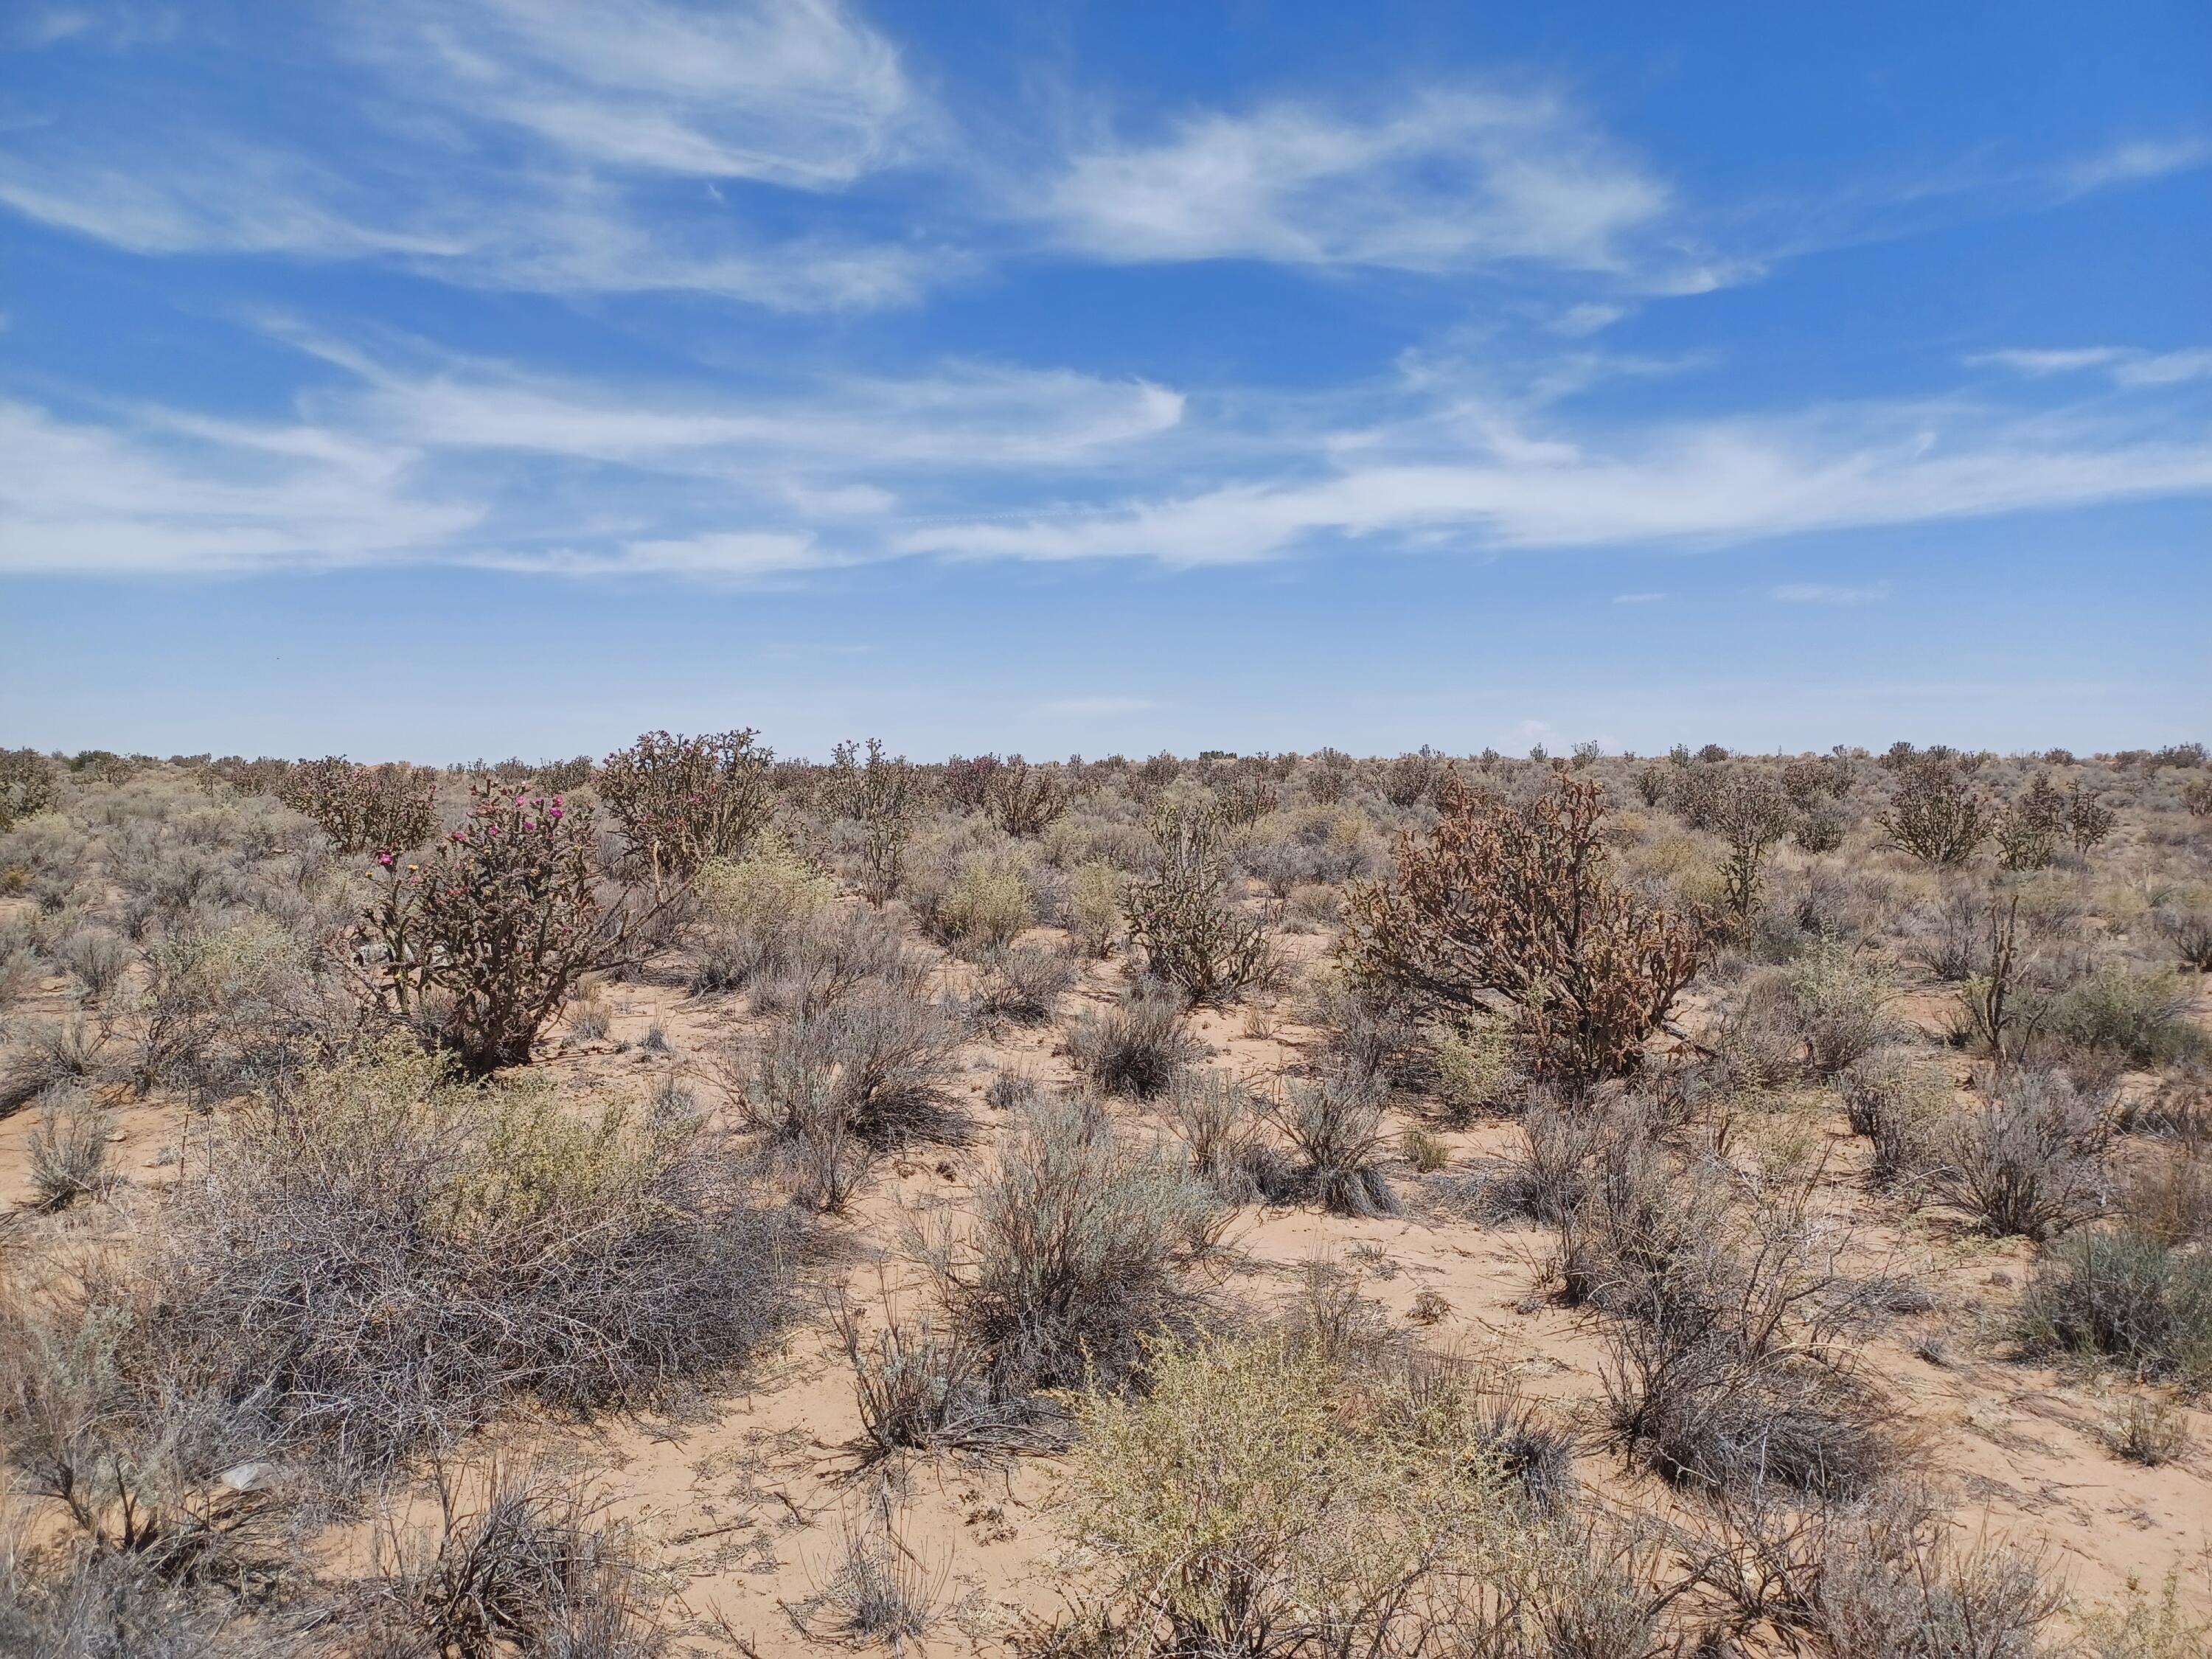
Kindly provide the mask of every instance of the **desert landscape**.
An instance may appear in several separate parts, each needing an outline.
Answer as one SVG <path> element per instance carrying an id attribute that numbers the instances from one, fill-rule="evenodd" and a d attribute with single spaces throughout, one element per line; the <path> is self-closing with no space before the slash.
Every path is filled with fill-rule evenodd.
<path id="1" fill-rule="evenodd" d="M 909 762 L 871 742 L 808 763 L 743 731 L 649 735 L 605 758 L 460 767 L 13 750 L 0 757 L 1 1650 L 48 1655 L 1152 1655 L 2175 1659 L 2208 1650 L 2212 1589 L 2212 770 L 2200 745 L 2087 756 L 1838 748 L 1820 753 L 1306 754 Z"/>

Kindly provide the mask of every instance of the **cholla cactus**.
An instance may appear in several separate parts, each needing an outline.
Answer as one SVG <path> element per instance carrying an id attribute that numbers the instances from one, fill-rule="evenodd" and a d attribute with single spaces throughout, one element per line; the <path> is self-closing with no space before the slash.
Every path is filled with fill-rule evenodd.
<path id="1" fill-rule="evenodd" d="M 1894 845 L 1929 866 L 1942 867 L 1964 864 L 1991 831 L 1991 813 L 1986 800 L 1974 791 L 1948 751 L 1932 749 L 1916 755 L 1909 754 L 1896 760 L 1899 781 L 1889 810 L 1878 818 Z"/>
<path id="2" fill-rule="evenodd" d="M 55 794 L 52 764 L 44 755 L 31 748 L 0 750 L 0 832 L 4 832 L 19 821 L 47 810 L 53 803 Z"/>
<path id="3" fill-rule="evenodd" d="M 1124 901 L 1129 934 L 1152 976 L 1179 989 L 1189 1005 L 1226 1001 L 1267 976 L 1273 963 L 1263 923 L 1240 913 L 1230 900 L 1228 865 L 1222 848 L 1222 822 L 1218 810 L 1206 804 L 1169 807 L 1155 817 L 1152 829 L 1158 852 L 1153 873 L 1132 884 Z"/>
<path id="4" fill-rule="evenodd" d="M 1403 837 L 1392 878 L 1352 888 L 1343 955 L 1353 973 L 1402 988 L 1447 1014 L 1507 1006 L 1533 1070 L 1571 1082 L 1587 1082 L 1633 1070 L 1645 1040 L 1665 1023 L 1699 959 L 1699 932 L 1686 919 L 1647 907 L 1613 881 L 1599 836 L 1605 812 L 1601 787 L 1560 768 L 1547 794 L 1522 805 L 1483 798 L 1451 776 L 1440 794 L 1440 823 L 1426 838 Z"/>
<path id="5" fill-rule="evenodd" d="M 597 781 L 598 793 L 619 823 L 631 854 L 647 874 L 656 894 L 688 878 L 710 858 L 739 856 L 772 815 L 771 750 L 756 744 L 750 728 L 691 737 L 660 732 L 642 734 L 632 747 L 608 757 Z"/>
<path id="6" fill-rule="evenodd" d="M 984 804 L 991 817 L 1007 836 L 1029 837 L 1037 836 L 1065 811 L 1069 800 L 1069 789 L 1048 771 L 1032 766 L 1017 754 L 996 768 L 990 777 Z"/>
<path id="7" fill-rule="evenodd" d="M 436 775 L 432 769 L 397 763 L 373 765 L 354 763 L 340 755 L 302 762 L 289 769 L 276 785 L 279 799 L 318 823 L 341 854 L 395 853 L 425 842 L 435 829 Z"/>
<path id="8" fill-rule="evenodd" d="M 623 915 L 603 908 L 595 891 L 590 855 L 595 842 L 590 810 L 557 797 L 527 796 L 488 784 L 474 789 L 469 817 L 433 854 L 412 862 L 388 852 L 378 857 L 380 890 L 358 929 L 374 980 L 374 1001 L 387 1016 L 453 1053 L 472 1076 L 526 1062 L 534 1040 L 586 974 L 613 968 L 629 957 Z"/>

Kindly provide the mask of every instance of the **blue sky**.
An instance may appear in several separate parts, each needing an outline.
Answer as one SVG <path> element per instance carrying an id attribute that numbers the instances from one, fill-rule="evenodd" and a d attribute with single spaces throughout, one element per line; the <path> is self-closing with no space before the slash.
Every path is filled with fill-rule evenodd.
<path id="1" fill-rule="evenodd" d="M 2200 4 L 1727 5 L 841 4 L 818 0 L 379 0 L 377 4 L 16 3 L 0 19 L 0 743 L 434 758 L 603 750 L 643 727 L 754 725 L 787 753 L 872 732 L 908 751 L 1483 747 L 1927 742 L 2093 749 L 2212 734 L 2212 13 Z"/>

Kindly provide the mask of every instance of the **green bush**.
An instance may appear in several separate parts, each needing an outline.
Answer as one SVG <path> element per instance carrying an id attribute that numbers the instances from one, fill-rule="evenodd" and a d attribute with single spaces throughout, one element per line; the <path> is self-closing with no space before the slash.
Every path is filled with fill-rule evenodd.
<path id="1" fill-rule="evenodd" d="M 2048 1021 L 2052 1034 L 2079 1047 L 2118 1054 L 2135 1066 L 2153 1066 L 2203 1056 L 2212 1050 L 2212 1042 L 2187 1018 L 2192 992 L 2171 969 L 2136 969 L 2122 963 L 2110 963 L 2060 994 Z"/>

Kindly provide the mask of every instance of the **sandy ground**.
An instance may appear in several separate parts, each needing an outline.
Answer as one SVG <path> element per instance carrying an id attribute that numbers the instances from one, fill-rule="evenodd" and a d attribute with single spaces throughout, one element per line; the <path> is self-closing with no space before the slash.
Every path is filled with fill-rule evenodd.
<path id="1" fill-rule="evenodd" d="M 940 1585 L 947 1617 L 915 1653 L 1003 1653 L 1010 1634 L 1058 1609 L 1072 1567 L 1058 1522 L 1054 1460 L 1030 1456 L 992 1463 L 946 1456 L 868 1466 L 858 1453 L 858 1415 L 845 1359 L 823 1318 L 802 1320 L 735 1386 L 673 1419 L 574 1426 L 518 1419 L 487 1437 L 491 1445 L 550 1453 L 595 1472 L 624 1515 L 659 1546 L 702 1641 L 717 1650 L 787 1656 L 821 1651 L 835 1633 L 807 1604 L 835 1571 L 847 1532 L 889 1504 L 919 1571 Z M 2212 1549 L 2212 1413 L 2187 1410 L 2194 1451 L 2177 1463 L 2148 1469 L 2118 1461 L 2100 1439 L 2100 1427 L 2136 1389 L 2008 1358 L 1996 1330 L 2027 1273 L 2030 1247 L 1979 1238 L 1936 1211 L 1905 1216 L 1869 1199 L 1856 1179 L 1864 1152 L 1835 1115 L 1814 1124 L 1825 1203 L 1852 1226 L 1852 1261 L 1924 1291 L 1925 1311 L 1879 1316 L 1859 1337 L 1863 1361 L 1922 1439 L 1925 1468 L 1960 1494 L 1959 1525 L 2041 1551 L 2084 1603 L 2106 1600 Z M 1510 1371 L 1528 1397 L 1571 1425 L 1595 1423 L 1602 1347 L 1595 1318 L 1556 1305 L 1543 1291 L 1549 1236 L 1529 1224 L 1486 1224 L 1451 1200 L 1516 1143 L 1509 1125 L 1481 1124 L 1445 1136 L 1453 1162 L 1440 1176 L 1398 1177 L 1405 1217 L 1354 1221 L 1304 1210 L 1247 1208 L 1236 1218 L 1219 1294 L 1258 1307 L 1290 1292 L 1307 1264 L 1322 1258 L 1354 1274 L 1391 1320 L 1411 1327 L 1417 1297 L 1442 1298 L 1427 1340 L 1470 1351 Z M 1093 964 L 1053 1026 L 1001 1029 L 965 1048 L 957 1092 L 976 1128 L 970 1144 L 885 1161 L 872 1188 L 828 1229 L 859 1299 L 904 1283 L 896 1252 L 902 1212 L 963 1196 L 1004 1128 L 983 1091 L 1002 1071 L 1021 1067 L 1048 1088 L 1071 1077 L 1060 1040 L 1085 1000 L 1103 1005 L 1120 985 L 1111 964 Z M 641 1095 L 672 1073 L 710 1103 L 718 1097 L 707 1057 L 747 1020 L 742 997 L 691 998 L 671 985 L 610 986 L 611 1035 L 590 1042 L 557 1033 L 544 1047 L 541 1068 L 579 1092 Z M 1280 997 L 1196 1019 L 1212 1064 L 1265 1081 L 1297 1062 L 1311 1037 Z M 116 1202 L 142 1202 L 162 1183 L 197 1121 L 178 1103 L 156 1097 L 120 1106 L 112 1159 L 128 1183 Z M 1663 1508 L 1671 1499 L 1586 1435 L 1577 1476 L 1600 1500 Z M 0 1204 L 20 1208 L 29 1190 L 23 1158 L 35 1113 L 0 1120 Z M 42 987 L 26 1012 L 60 1012 L 66 989 L 58 979 Z M 1322 941 L 1308 934 L 1288 942 L 1310 957 Z M 1126 1102 L 1114 1109 L 1135 1122 L 1147 1114 Z M 665 1052 L 641 1042 L 658 1025 Z"/>

